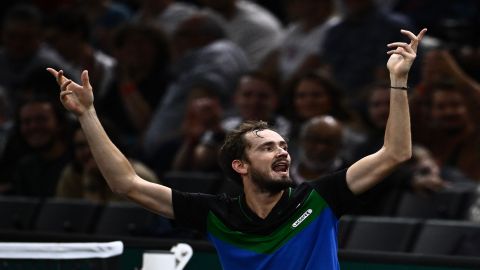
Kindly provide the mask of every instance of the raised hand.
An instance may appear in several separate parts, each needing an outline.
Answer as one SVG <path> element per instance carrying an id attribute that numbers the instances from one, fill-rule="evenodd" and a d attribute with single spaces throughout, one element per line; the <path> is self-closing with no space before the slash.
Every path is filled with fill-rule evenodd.
<path id="1" fill-rule="evenodd" d="M 410 43 L 398 42 L 391 43 L 386 46 L 392 49 L 388 51 L 387 54 L 391 55 L 387 63 L 387 68 L 389 69 L 391 76 L 394 76 L 398 78 L 407 77 L 410 69 L 416 56 L 416 54 L 419 43 L 428 29 L 425 28 L 420 31 L 419 35 L 415 35 L 411 32 L 406 30 L 401 30 L 401 33 L 405 35 L 410 39 Z"/>
<path id="2" fill-rule="evenodd" d="M 82 85 L 80 85 L 65 77 L 62 70 L 58 71 L 52 68 L 47 68 L 47 71 L 56 77 L 57 82 L 60 87 L 60 99 L 65 108 L 70 111 L 74 113 L 75 115 L 80 116 L 88 110 L 93 107 L 93 96 L 92 87 L 89 81 L 88 71 L 84 70 L 81 75 Z"/>

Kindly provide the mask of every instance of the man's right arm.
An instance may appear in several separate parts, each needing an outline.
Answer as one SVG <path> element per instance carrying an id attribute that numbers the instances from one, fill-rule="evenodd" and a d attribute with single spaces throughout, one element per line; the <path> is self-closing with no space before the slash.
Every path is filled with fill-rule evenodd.
<path id="1" fill-rule="evenodd" d="M 114 193 L 122 195 L 135 202 L 152 211 L 168 218 L 174 218 L 172 203 L 172 193 L 171 189 L 165 186 L 150 182 L 143 179 L 138 176 L 128 160 L 111 141 L 104 130 L 93 107 L 78 118 L 89 144 L 92 154 L 109 186 Z"/>
<path id="2" fill-rule="evenodd" d="M 167 187 L 147 181 L 138 176 L 128 160 L 112 142 L 107 135 L 98 118 L 93 103 L 93 95 L 92 88 L 90 84 L 87 71 L 82 72 L 82 85 L 75 83 L 63 76 L 63 72 L 49 68 L 48 71 L 57 78 L 57 83 L 61 86 L 60 99 L 65 108 L 73 113 L 77 116 L 89 144 L 90 149 L 95 160 L 103 176 L 114 193 L 122 195 L 152 211 L 168 218 L 174 218 L 174 213 L 172 203 L 172 190 Z"/>

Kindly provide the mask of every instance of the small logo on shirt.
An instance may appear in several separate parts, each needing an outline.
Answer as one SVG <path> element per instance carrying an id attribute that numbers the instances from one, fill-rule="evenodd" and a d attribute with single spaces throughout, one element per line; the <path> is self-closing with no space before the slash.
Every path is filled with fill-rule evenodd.
<path id="1" fill-rule="evenodd" d="M 312 209 L 309 209 L 305 211 L 292 225 L 293 228 L 295 228 L 299 226 L 309 215 L 313 212 Z"/>

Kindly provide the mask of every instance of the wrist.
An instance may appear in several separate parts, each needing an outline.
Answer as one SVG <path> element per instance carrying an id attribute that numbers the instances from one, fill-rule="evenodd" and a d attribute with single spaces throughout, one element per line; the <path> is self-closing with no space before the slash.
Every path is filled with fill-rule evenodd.
<path id="1" fill-rule="evenodd" d="M 408 83 L 408 79 L 406 77 L 404 78 L 391 77 L 390 80 L 390 84 L 392 88 L 408 88 L 407 81 Z"/>
<path id="2" fill-rule="evenodd" d="M 82 113 L 78 115 L 77 116 L 79 121 L 81 122 L 89 119 L 97 117 L 96 116 L 96 112 L 94 107 L 93 105 L 88 108 Z"/>

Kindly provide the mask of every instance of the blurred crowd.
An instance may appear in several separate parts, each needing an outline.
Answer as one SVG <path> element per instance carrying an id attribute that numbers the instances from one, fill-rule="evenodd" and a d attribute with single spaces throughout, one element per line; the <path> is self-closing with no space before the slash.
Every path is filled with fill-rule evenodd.
<path id="1" fill-rule="evenodd" d="M 247 120 L 265 120 L 288 140 L 293 163 L 291 171 L 295 183 L 310 181 L 330 172 L 343 168 L 381 148 L 389 111 L 389 87 L 386 43 L 405 39 L 399 29 L 406 29 L 416 33 L 425 26 L 428 30 L 409 78 L 409 94 L 414 152 L 412 160 L 401 166 L 379 185 L 363 196 L 365 203 L 351 213 L 387 215 L 403 191 L 425 195 L 457 188 L 475 190 L 480 181 L 480 2 L 473 0 L 377 0 L 195 0 L 34 0 L 29 1 L 7 1 L 1 3 L 0 84 L 0 196 L 18 196 L 80 198 L 102 203 L 121 199 L 110 192 L 92 157 L 84 135 L 76 119 L 60 106 L 56 81 L 44 68 L 51 67 L 64 70 L 66 75 L 78 81 L 82 70 L 88 70 L 94 91 L 96 110 L 110 137 L 129 158 L 138 174 L 152 182 L 167 183 L 164 176 L 173 171 L 221 174 L 217 161 L 217 152 L 227 132 Z"/>

